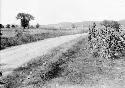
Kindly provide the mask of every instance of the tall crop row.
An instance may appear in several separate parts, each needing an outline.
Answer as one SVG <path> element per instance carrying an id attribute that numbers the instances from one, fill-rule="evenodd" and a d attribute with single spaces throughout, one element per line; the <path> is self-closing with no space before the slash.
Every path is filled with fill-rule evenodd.
<path id="1" fill-rule="evenodd" d="M 115 21 L 106 21 L 108 22 L 107 24 L 104 20 L 100 25 L 96 25 L 94 22 L 93 24 L 89 29 L 89 33 L 88 40 L 90 48 L 94 54 L 96 53 L 95 57 L 100 56 L 105 58 L 109 58 L 114 59 L 119 58 L 125 56 L 125 34 L 122 29 L 120 24 Z"/>

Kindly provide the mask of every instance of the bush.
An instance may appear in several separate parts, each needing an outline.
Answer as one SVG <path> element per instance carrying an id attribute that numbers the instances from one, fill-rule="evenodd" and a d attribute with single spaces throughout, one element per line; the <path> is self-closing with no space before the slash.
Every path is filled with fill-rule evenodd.
<path id="1" fill-rule="evenodd" d="M 95 51 L 96 50 L 100 55 L 101 56 L 106 57 L 104 58 L 109 58 L 114 59 L 119 58 L 125 54 L 124 51 L 125 53 L 125 40 L 124 36 L 123 38 L 124 34 L 121 28 L 120 27 L 119 23 L 115 21 L 103 21 L 101 24 L 101 26 L 98 26 L 94 23 L 92 27 L 90 28 L 89 29 L 89 34 L 88 39 L 90 47 L 93 50 L 91 51 Z"/>

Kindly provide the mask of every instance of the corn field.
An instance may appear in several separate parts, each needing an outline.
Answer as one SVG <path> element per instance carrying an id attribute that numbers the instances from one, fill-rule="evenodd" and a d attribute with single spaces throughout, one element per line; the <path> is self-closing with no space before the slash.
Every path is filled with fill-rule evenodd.
<path id="1" fill-rule="evenodd" d="M 96 53 L 97 55 L 95 56 L 101 56 L 101 57 L 114 59 L 119 58 L 125 56 L 125 33 L 124 33 L 122 28 L 121 26 L 118 22 L 114 21 L 106 21 L 108 22 L 103 21 L 103 22 L 98 25 L 97 26 L 94 22 L 93 24 L 89 29 L 89 34 L 88 39 L 90 50 L 91 48 L 93 53 L 97 52 Z"/>

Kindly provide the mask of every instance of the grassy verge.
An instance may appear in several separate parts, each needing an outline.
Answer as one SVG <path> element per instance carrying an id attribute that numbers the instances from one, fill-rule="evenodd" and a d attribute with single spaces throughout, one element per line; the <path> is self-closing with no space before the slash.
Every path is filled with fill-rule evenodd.
<path id="1" fill-rule="evenodd" d="M 33 60 L 19 68 L 15 69 L 13 73 L 5 77 L 3 77 L 2 81 L 6 82 L 6 84 L 4 88 L 41 88 L 45 87 L 53 88 L 52 85 L 48 85 L 50 84 L 57 83 L 60 85 L 70 84 L 73 85 L 80 85 L 85 87 L 88 88 L 92 87 L 93 88 L 100 88 L 102 84 L 103 85 L 110 88 L 124 88 L 125 80 L 125 60 L 123 59 L 117 60 L 111 61 L 113 60 L 107 60 L 103 58 L 95 57 L 93 55 L 88 47 L 88 44 L 86 38 L 80 38 L 80 39 L 71 44 L 65 44 L 67 45 L 63 47 L 59 47 L 55 49 L 51 52 L 49 54 L 45 55 Z M 67 48 L 63 48 L 67 46 Z"/>

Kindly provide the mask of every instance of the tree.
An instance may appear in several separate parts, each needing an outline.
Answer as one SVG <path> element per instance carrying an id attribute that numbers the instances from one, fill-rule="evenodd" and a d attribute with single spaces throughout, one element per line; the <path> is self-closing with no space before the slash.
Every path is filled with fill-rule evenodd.
<path id="1" fill-rule="evenodd" d="M 12 29 L 13 28 L 17 27 L 15 25 L 11 25 Z"/>
<path id="2" fill-rule="evenodd" d="M 37 22 L 36 27 L 37 28 L 41 27 L 40 26 Z"/>
<path id="3" fill-rule="evenodd" d="M 3 28 L 5 27 L 1 24 L 0 25 L 0 29 Z"/>
<path id="4" fill-rule="evenodd" d="M 7 23 L 6 28 L 10 28 L 10 24 L 8 24 Z"/>
<path id="5" fill-rule="evenodd" d="M 0 25 L 0 36 L 2 35 L 2 31 L 1 28 L 5 28 L 4 27 L 1 23 Z"/>
<path id="6" fill-rule="evenodd" d="M 16 18 L 21 20 L 21 26 L 25 29 L 27 26 L 29 29 L 29 21 L 34 20 L 34 17 L 32 15 L 24 13 L 18 13 Z"/>

